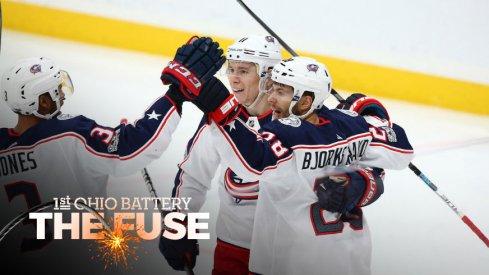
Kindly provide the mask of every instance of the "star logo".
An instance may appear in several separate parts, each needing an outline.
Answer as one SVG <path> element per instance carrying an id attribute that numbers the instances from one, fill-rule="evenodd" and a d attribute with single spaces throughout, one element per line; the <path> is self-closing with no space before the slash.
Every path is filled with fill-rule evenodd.
<path id="1" fill-rule="evenodd" d="M 232 130 L 236 130 L 235 122 L 234 120 L 230 122 L 227 126 L 229 127 L 229 131 L 231 132 Z"/>
<path id="2" fill-rule="evenodd" d="M 148 119 L 153 119 L 158 120 L 158 117 L 162 115 L 160 114 L 156 114 L 154 110 L 153 110 L 151 114 L 146 114 L 148 117 Z"/>

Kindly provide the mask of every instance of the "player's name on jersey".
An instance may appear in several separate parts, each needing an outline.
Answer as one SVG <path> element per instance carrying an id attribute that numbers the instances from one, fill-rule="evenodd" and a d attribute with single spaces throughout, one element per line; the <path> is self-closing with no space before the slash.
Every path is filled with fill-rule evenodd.
<path id="1" fill-rule="evenodd" d="M 305 152 L 303 159 L 302 169 L 308 169 L 313 170 L 318 168 L 322 168 L 326 166 L 332 166 L 349 165 L 362 158 L 364 155 L 370 141 L 369 139 L 361 139 L 342 145 L 333 147 L 326 150 L 317 150 L 313 152 Z"/>
<path id="2" fill-rule="evenodd" d="M 65 196 L 67 197 L 54 198 L 55 205 L 54 206 L 54 210 L 71 210 L 72 207 L 78 210 L 83 210 L 83 207 L 77 203 L 82 203 L 92 208 L 97 211 L 112 210 L 133 211 L 152 210 L 156 211 L 160 210 L 169 211 L 175 210 L 182 211 L 189 211 L 188 206 L 192 198 L 188 197 L 175 198 L 169 197 L 157 197 L 159 198 L 150 197 L 83 197 L 71 198 L 70 196 Z"/>
<path id="3" fill-rule="evenodd" d="M 20 152 L 13 152 L 9 154 L 1 155 L 0 158 L 0 176 L 7 176 L 25 172 L 31 170 L 36 169 L 38 166 L 35 159 L 33 157 L 33 151 L 24 151 Z"/>

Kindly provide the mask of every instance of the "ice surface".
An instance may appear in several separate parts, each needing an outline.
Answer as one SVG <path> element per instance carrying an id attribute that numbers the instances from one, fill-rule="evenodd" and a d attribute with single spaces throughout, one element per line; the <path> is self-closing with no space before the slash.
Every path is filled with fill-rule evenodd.
<path id="1" fill-rule="evenodd" d="M 388 171 L 385 182 L 385 192 L 379 201 L 364 210 L 371 228 L 373 244 L 372 275 L 412 274 L 427 275 L 489 274 L 489 250 L 449 208 L 418 178 L 409 169 L 401 171 Z M 137 119 L 155 98 L 165 92 L 158 77 L 168 58 L 47 38 L 4 30 L 0 60 L 0 72 L 4 70 L 18 59 L 35 56 L 45 56 L 53 59 L 57 64 L 70 72 L 75 86 L 75 95 L 68 100 L 63 109 L 64 113 L 83 114 L 105 125 L 116 125 L 121 118 Z M 441 190 L 450 199 L 476 223 L 482 231 L 489 235 L 489 178 L 486 173 L 489 167 L 489 117 L 469 114 L 403 102 L 381 99 L 389 110 L 392 118 L 405 128 L 418 154 L 414 162 Z M 148 168 L 159 196 L 170 196 L 177 164 L 182 158 L 186 142 L 195 130 L 201 113 L 190 104 L 185 104 L 181 122 L 170 146 L 161 159 L 151 164 Z M 203 210 L 211 213 L 210 227 L 211 241 L 201 241 L 196 274 L 210 274 L 215 238 L 214 226 L 218 207 L 217 187 L 213 186 Z M 171 269 L 160 254 L 155 240 L 143 243 L 139 259 L 129 272 L 139 274 L 170 274 Z M 121 178 L 110 178 L 109 195 L 118 196 L 148 196 L 147 189 L 139 173 Z M 0 103 L 0 127 L 14 127 L 16 118 L 4 103 Z M 327 105 L 333 107 L 336 103 L 333 98 L 328 98 Z"/>

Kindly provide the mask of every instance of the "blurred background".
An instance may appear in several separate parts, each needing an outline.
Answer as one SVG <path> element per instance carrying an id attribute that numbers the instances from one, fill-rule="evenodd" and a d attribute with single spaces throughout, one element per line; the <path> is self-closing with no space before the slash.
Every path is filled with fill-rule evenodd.
<path id="1" fill-rule="evenodd" d="M 266 1 L 250 0 L 244 2 L 299 54 L 311 56 L 325 63 L 332 75 L 334 87 L 346 96 L 352 91 L 359 91 L 378 97 L 388 109 L 393 119 L 405 128 L 417 153 L 414 163 L 460 208 L 485 232 L 489 235 L 489 178 L 485 175 L 489 162 L 489 50 L 489 2 L 482 0 L 389 1 L 385 0 L 358 1 Z M 8 1 L 2 0 L 3 28 L 0 68 L 2 72 L 20 58 L 42 55 L 51 58 L 61 67 L 69 71 L 75 86 L 75 94 L 63 107 L 64 113 L 83 114 L 104 125 L 115 126 L 122 117 L 134 122 L 156 97 L 165 93 L 158 76 L 177 48 L 193 34 L 213 36 L 225 48 L 238 38 L 250 34 L 266 34 L 262 27 L 252 19 L 236 1 L 96 0 L 48 0 Z M 379 201 L 364 209 L 372 234 L 373 249 L 372 274 L 489 274 L 489 250 L 433 192 L 408 169 L 401 171 L 387 171 L 384 194 Z M 148 168 L 160 196 L 170 196 L 177 165 L 183 158 L 184 145 L 196 129 L 201 112 L 189 104 L 185 104 L 181 123 L 167 152 Z M 156 240 L 142 243 L 140 257 L 126 273 L 149 274 L 175 274 L 160 255 Z M 210 274 L 215 237 L 214 226 L 218 208 L 217 188 L 215 184 L 202 211 L 209 211 L 211 240 L 200 241 L 201 252 L 195 274 Z M 111 179 L 108 193 L 113 196 L 148 196 L 142 177 L 137 174 L 127 177 Z M 0 103 L 0 127 L 15 127 L 16 117 L 4 103 Z M 337 102 L 331 96 L 325 104 L 333 109 Z"/>

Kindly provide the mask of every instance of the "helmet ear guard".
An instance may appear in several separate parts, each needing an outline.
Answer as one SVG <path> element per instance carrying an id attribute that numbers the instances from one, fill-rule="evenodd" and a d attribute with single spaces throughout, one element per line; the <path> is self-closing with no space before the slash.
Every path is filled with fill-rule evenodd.
<path id="1" fill-rule="evenodd" d="M 9 107 L 17 114 L 28 115 L 34 115 L 40 118 L 49 119 L 56 115 L 60 111 L 62 98 L 61 91 L 70 96 L 73 92 L 73 86 L 68 73 L 59 69 L 50 59 L 41 57 L 39 58 L 31 58 L 20 60 L 12 67 L 4 73 L 1 83 L 1 88 L 4 94 L 4 99 Z M 56 105 L 56 110 L 49 114 L 44 115 L 39 113 L 39 96 L 48 93 Z"/>
<path id="2" fill-rule="evenodd" d="M 274 66 L 272 73 L 272 80 L 279 83 L 293 87 L 294 92 L 291 104 L 289 108 L 289 113 L 293 114 L 292 110 L 297 103 L 307 90 L 315 95 L 310 109 L 304 114 L 296 116 L 301 118 L 305 118 L 315 110 L 321 108 L 324 102 L 331 92 L 331 88 L 332 80 L 326 67 L 321 63 L 311 58 L 305 57 L 293 57 L 293 58 L 281 61 L 281 62 Z"/>

